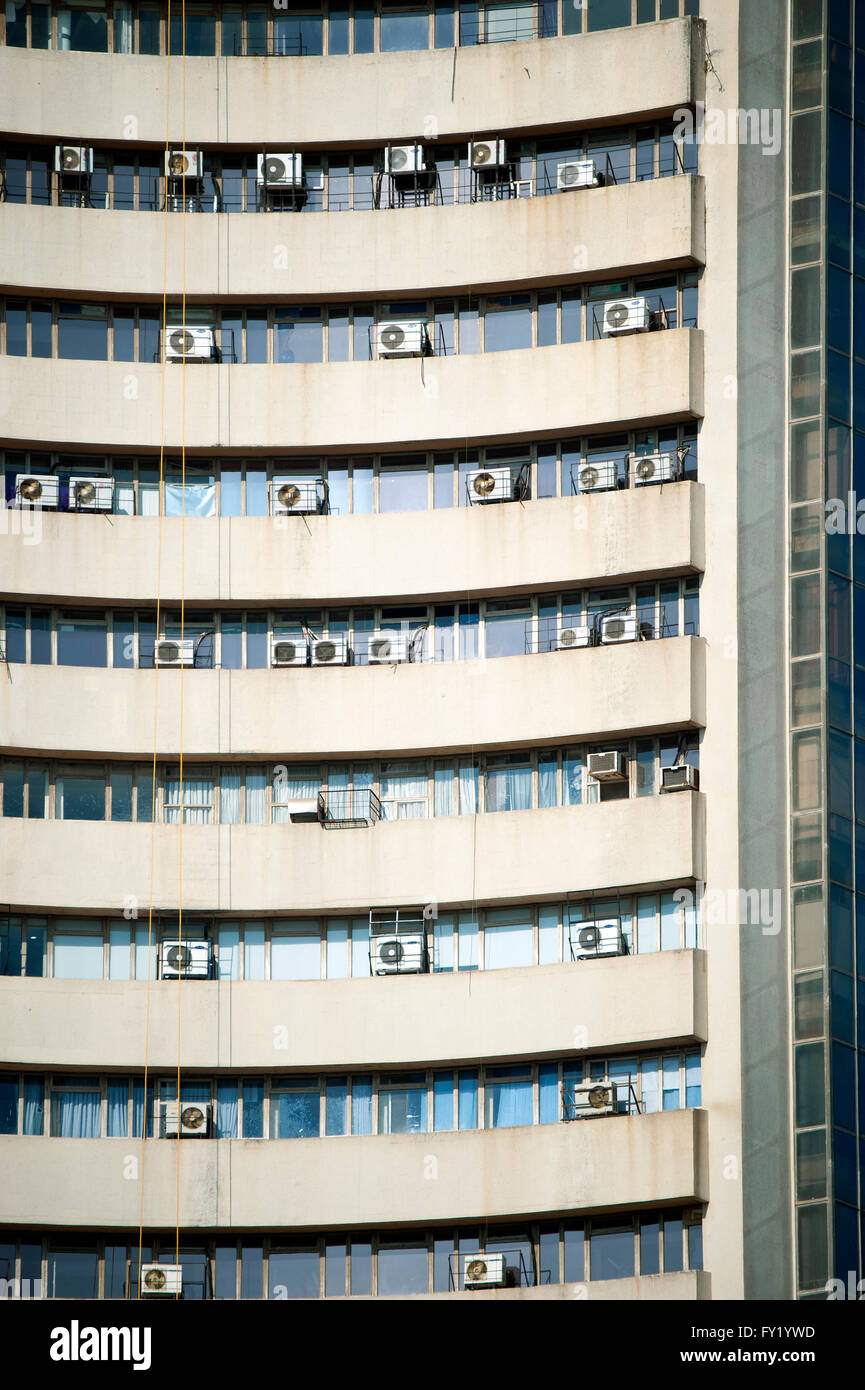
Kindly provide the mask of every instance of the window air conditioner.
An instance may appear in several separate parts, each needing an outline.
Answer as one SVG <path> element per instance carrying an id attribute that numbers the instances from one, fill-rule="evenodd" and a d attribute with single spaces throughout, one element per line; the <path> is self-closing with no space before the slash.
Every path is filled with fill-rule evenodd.
<path id="1" fill-rule="evenodd" d="M 404 973 L 424 973 L 426 968 L 426 942 L 423 934 L 412 935 L 411 934 L 384 936 L 373 938 L 373 974 L 378 975 L 386 975 Z"/>
<path id="2" fill-rule="evenodd" d="M 589 753 L 587 763 L 588 774 L 599 781 L 620 781 L 627 780 L 627 772 L 624 754 L 618 751 L 602 751 Z"/>
<path id="3" fill-rule="evenodd" d="M 472 141 L 470 147 L 470 164 L 473 169 L 482 170 L 501 167 L 506 165 L 506 147 L 504 139 L 492 139 L 494 140 Z"/>
<path id="4" fill-rule="evenodd" d="M 611 614 L 601 618 L 599 626 L 599 640 L 602 645 L 617 644 L 636 641 L 642 636 L 641 626 L 635 616 L 627 614 Z"/>
<path id="5" fill-rule="evenodd" d="M 110 511 L 113 505 L 114 489 L 114 478 L 102 476 L 85 477 L 81 476 L 70 476 L 69 481 L 68 506 L 70 511 Z"/>
<path id="6" fill-rule="evenodd" d="M 301 798 L 287 803 L 289 811 L 289 819 L 292 824 L 299 823 L 308 823 L 319 822 L 321 818 L 318 797 L 311 798 Z"/>
<path id="7" fill-rule="evenodd" d="M 263 153 L 258 155 L 257 175 L 257 184 L 266 188 L 279 189 L 302 187 L 303 182 L 303 171 L 302 154 L 280 153 Z"/>
<path id="8" fill-rule="evenodd" d="M 169 361 L 196 360 L 212 361 L 215 354 L 215 330 L 211 327 L 193 327 L 182 325 L 163 330 L 162 339 L 164 360 Z"/>
<path id="9" fill-rule="evenodd" d="M 699 769 L 686 764 L 682 764 L 662 769 L 662 791 L 669 792 L 699 789 Z"/>
<path id="10" fill-rule="evenodd" d="M 160 947 L 160 975 L 162 979 L 191 978 L 208 979 L 210 972 L 210 943 L 206 941 L 193 941 L 164 940 Z"/>
<path id="11" fill-rule="evenodd" d="M 195 638 L 162 638 L 156 642 L 153 656 L 154 666 L 165 667 L 192 667 L 194 663 L 194 650 Z"/>
<path id="12" fill-rule="evenodd" d="M 368 664 L 406 663 L 412 659 L 412 635 L 408 633 L 383 631 L 371 634 L 368 644 Z"/>
<path id="13" fill-rule="evenodd" d="M 347 665 L 349 660 L 349 649 L 347 639 L 344 634 L 336 634 L 329 637 L 314 640 L 311 645 L 311 662 L 312 666 L 337 665 Z"/>
<path id="14" fill-rule="evenodd" d="M 393 176 L 416 174 L 425 170 L 424 155 L 423 147 L 419 144 L 393 145 L 386 148 L 384 162 L 384 172 Z"/>
<path id="15" fill-rule="evenodd" d="M 156 1264 L 141 1265 L 140 1286 L 142 1297 L 155 1296 L 176 1296 L 182 1292 L 182 1266 L 178 1265 Z"/>
<path id="16" fill-rule="evenodd" d="M 572 923 L 570 931 L 570 943 L 573 959 L 578 960 L 612 957 L 628 954 L 627 942 L 618 919 L 608 919 Z"/>
<path id="17" fill-rule="evenodd" d="M 162 1124 L 162 1137 L 167 1138 L 189 1137 L 200 1138 L 209 1138 L 211 1123 L 211 1108 L 209 1104 L 188 1102 L 179 1104 L 172 1101 L 162 1102 L 161 1112 Z"/>
<path id="18" fill-rule="evenodd" d="M 571 1093 L 570 1107 L 576 1118 L 596 1118 L 617 1113 L 619 1087 L 606 1081 L 575 1087 Z"/>
<path id="19" fill-rule="evenodd" d="M 651 320 L 651 313 L 647 300 L 640 298 L 605 301 L 603 312 L 603 329 L 606 336 L 629 334 L 648 331 Z"/>
<path id="20" fill-rule="evenodd" d="M 88 147 L 80 147 L 57 145 L 55 149 L 55 171 L 61 174 L 84 175 L 92 175 L 94 164 L 94 156 L 93 149 Z"/>
<path id="21" fill-rule="evenodd" d="M 271 641 L 271 667 L 300 666 L 307 666 L 308 650 L 306 638 L 298 638 L 278 637 L 274 636 Z"/>
<path id="22" fill-rule="evenodd" d="M 600 460 L 582 464 L 579 469 L 578 474 L 579 487 L 580 493 L 595 492 L 606 490 L 612 490 L 618 488 L 618 466 L 615 460 Z"/>
<path id="23" fill-rule="evenodd" d="M 202 153 L 197 150 L 172 149 L 165 152 L 165 174 L 168 178 L 180 179 L 185 176 L 187 180 L 194 181 L 201 180 L 203 168 Z"/>
<path id="24" fill-rule="evenodd" d="M 461 1256 L 464 1288 L 468 1290 L 476 1290 L 507 1287 L 508 1281 L 508 1274 L 505 1253 L 494 1253 L 490 1254 L 465 1254 Z"/>
<path id="25" fill-rule="evenodd" d="M 270 484 L 271 515 L 282 516 L 302 514 L 317 514 L 320 509 L 319 481 L 274 479 Z"/>
<path id="26" fill-rule="evenodd" d="M 421 321 L 391 321 L 378 324 L 376 328 L 376 341 L 378 356 L 382 358 L 401 357 L 423 355 L 429 344 L 427 325 Z"/>
<path id="27" fill-rule="evenodd" d="M 15 480 L 15 495 L 18 506 L 57 509 L 59 502 L 59 478 L 52 476 L 40 476 L 17 474 Z"/>
<path id="28" fill-rule="evenodd" d="M 472 505 L 486 503 L 520 501 L 527 495 L 528 489 L 527 469 L 520 465 L 515 466 L 499 466 L 475 470 L 468 473 L 466 477 L 466 484 L 469 500 Z"/>
<path id="29" fill-rule="evenodd" d="M 593 646 L 593 632 L 591 626 L 570 624 L 565 620 L 560 620 L 557 631 L 556 650 L 567 650 L 585 647 Z"/>
<path id="30" fill-rule="evenodd" d="M 634 456 L 631 461 L 631 477 L 633 486 L 637 486 L 662 483 L 676 480 L 677 470 L 677 461 L 674 453 L 660 453 L 648 455 Z"/>
<path id="31" fill-rule="evenodd" d="M 595 160 L 571 160 L 557 163 L 557 186 L 559 191 L 598 186 L 601 181 L 598 175 Z"/>

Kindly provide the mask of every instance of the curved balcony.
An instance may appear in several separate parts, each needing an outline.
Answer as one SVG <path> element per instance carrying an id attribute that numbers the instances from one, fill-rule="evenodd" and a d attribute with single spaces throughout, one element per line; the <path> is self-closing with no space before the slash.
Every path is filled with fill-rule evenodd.
<path id="1" fill-rule="evenodd" d="M 384 143 L 423 135 L 434 122 L 439 136 L 564 126 L 655 114 L 693 103 L 704 95 L 703 25 L 682 19 L 542 42 L 526 41 L 404 53 L 302 58 L 186 58 L 186 140 L 191 144 L 218 143 L 283 148 L 275 138 L 297 145 L 319 142 Z M 184 123 L 180 57 L 167 58 L 3 48 L 0 52 L 0 129 L 92 143 L 135 132 L 131 138 L 163 147 L 166 139 L 166 98 L 168 93 L 168 129 L 178 139 Z M 639 73 L 639 83 L 621 79 Z"/>
<path id="2" fill-rule="evenodd" d="M 185 1069 L 258 1068 L 274 1065 L 274 1028 L 286 1028 L 285 1058 L 294 1069 L 355 1068 L 361 1056 L 368 1066 L 424 1066 L 444 1060 L 458 1065 L 476 1061 L 481 1040 L 488 1060 L 573 1054 L 574 1020 L 578 1018 L 592 1049 L 667 1047 L 704 1040 L 707 1036 L 706 957 L 703 951 L 680 950 L 582 963 L 451 974 L 305 982 L 190 982 L 182 986 L 183 1025 L 181 1066 Z M 112 1038 L 111 1067 L 141 1069 L 148 1007 L 150 1012 L 148 1066 L 169 1071 L 177 1066 L 177 989 L 169 982 L 92 981 L 0 977 L 0 1051 L 7 1064 L 52 1069 L 62 1056 L 64 1068 L 98 1069 L 105 1066 L 105 1038 Z"/>
<path id="3" fill-rule="evenodd" d="M 138 517 L 0 512 L 5 529 L 2 592 L 10 598 L 77 602 L 152 603 L 158 565 L 163 603 L 178 603 L 182 592 L 188 602 L 269 604 L 281 608 L 297 600 L 334 605 L 365 604 L 417 598 L 429 601 L 463 599 L 477 593 L 514 594 L 547 588 L 702 572 L 705 568 L 704 485 L 683 483 L 510 505 L 350 516 L 291 518 L 278 525 L 270 518 L 191 519 Z"/>
<path id="4" fill-rule="evenodd" d="M 178 449 L 183 428 L 187 449 L 281 450 L 288 446 L 309 451 L 408 447 L 480 440 L 492 443 L 531 435 L 552 438 L 583 428 L 648 425 L 700 417 L 703 413 L 703 335 L 699 329 L 685 328 L 571 345 L 439 358 L 317 364 L 180 366 L 5 357 L 7 403 L 0 416 L 2 438 L 20 447 L 61 442 L 67 447 L 159 450 L 162 443 L 163 381 L 167 447 Z"/>
<path id="5" fill-rule="evenodd" d="M 313 668 L 260 671 L 196 671 L 186 673 L 181 684 L 174 671 L 94 670 L 74 667 L 18 666 L 0 685 L 0 723 L 6 748 L 31 752 L 62 750 L 64 756 L 97 754 L 148 759 L 153 753 L 154 709 L 160 753 L 171 756 L 181 751 L 181 689 L 183 701 L 183 755 L 257 756 L 265 744 L 290 738 L 293 755 L 321 758 L 387 756 L 538 745 L 705 726 L 705 643 L 701 638 L 683 637 L 575 652 L 557 652 L 478 661 L 413 664 L 399 667 Z"/>
<path id="6" fill-rule="evenodd" d="M 18 1137 L 0 1137 L 0 1156 L 5 1171 L 16 1171 L 15 1184 L 4 1183 L 0 1197 L 0 1223 L 95 1228 L 175 1228 L 177 1196 L 183 1228 L 318 1230 L 465 1219 L 545 1215 L 593 1209 L 660 1207 L 700 1202 L 708 1198 L 706 1113 L 697 1109 L 554 1125 L 416 1135 L 328 1138 L 305 1141 L 214 1140 L 183 1144 L 179 1169 L 176 1143 L 156 1140 L 144 1146 L 141 1179 L 129 1181 L 127 1156 L 142 1153 L 141 1141 L 126 1139 L 77 1140 Z M 430 1157 L 436 1161 L 437 1180 L 428 1180 Z"/>
<path id="7" fill-rule="evenodd" d="M 563 898 L 571 891 L 588 893 L 596 889 L 647 888 L 705 879 L 704 794 L 692 792 L 565 808 L 382 822 L 368 828 L 330 832 L 317 825 L 182 827 L 183 906 L 187 911 L 258 912 L 346 912 L 368 903 L 384 906 L 431 902 L 453 906 Z M 101 911 L 134 896 L 144 906 L 151 901 L 150 856 L 154 833 L 153 907 L 165 911 L 177 905 L 181 828 L 163 825 L 7 819 L 4 823 L 6 851 L 0 871 L 0 900 L 12 906 L 78 912 Z"/>
<path id="8" fill-rule="evenodd" d="M 576 246 L 586 249 L 581 275 L 623 277 L 642 267 L 677 268 L 704 262 L 704 181 L 695 175 L 607 187 L 578 194 L 386 212 L 326 213 L 316 216 L 209 216 L 165 218 L 160 214 L 0 204 L 0 225 L 8 251 L 2 276 L 9 293 L 19 286 L 72 296 L 143 295 L 161 292 L 166 258 L 169 296 L 182 294 L 183 239 L 186 243 L 186 293 L 191 296 L 284 297 L 390 296 L 423 287 L 425 294 L 517 284 L 536 287 L 562 282 L 573 273 Z M 285 240 L 291 253 L 284 258 L 275 256 L 275 245 Z"/>

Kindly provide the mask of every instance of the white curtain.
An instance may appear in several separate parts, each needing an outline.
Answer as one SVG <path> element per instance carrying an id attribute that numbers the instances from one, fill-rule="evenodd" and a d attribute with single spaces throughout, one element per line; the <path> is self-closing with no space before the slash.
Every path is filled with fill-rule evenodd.
<path id="1" fill-rule="evenodd" d="M 533 933 L 531 923 L 497 925 L 486 922 L 484 933 L 484 969 L 497 969 L 533 965 Z"/>
<path id="2" fill-rule="evenodd" d="M 380 792 L 384 819 L 401 819 L 424 818 L 427 813 L 428 789 L 428 777 L 424 766 L 411 763 L 391 763 L 382 771 Z"/>
<path id="3" fill-rule="evenodd" d="M 114 3 L 114 53 L 132 54 L 133 50 L 134 20 L 132 6 L 125 3 Z"/>
<path id="4" fill-rule="evenodd" d="M 289 767 L 287 778 L 274 779 L 272 814 L 273 823 L 289 823 L 292 802 L 316 798 L 320 788 L 320 773 L 318 767 Z"/>
<path id="5" fill-rule="evenodd" d="M 271 943 L 271 980 L 302 980 L 321 979 L 320 949 L 321 943 L 320 934 L 291 933 L 274 933 Z"/>
<path id="6" fill-rule="evenodd" d="M 191 780 L 184 779 L 184 823 L 191 825 L 211 824 L 214 795 L 214 784 L 212 778 L 196 778 Z"/>
<path id="7" fill-rule="evenodd" d="M 365 978 L 371 976 L 371 971 L 369 955 L 370 943 L 369 921 L 362 919 L 352 919 L 351 960 L 352 978 Z"/>
<path id="8" fill-rule="evenodd" d="M 263 980 L 265 976 L 265 929 L 262 925 L 247 923 L 244 930 L 244 979 L 249 980 Z"/>
<path id="9" fill-rule="evenodd" d="M 114 510 L 116 514 L 129 515 L 134 515 L 134 489 L 132 483 L 116 483 L 114 494 Z"/>
<path id="10" fill-rule="evenodd" d="M 454 971 L 454 922 L 452 914 L 443 914 L 438 918 L 434 920 L 434 951 L 433 955 L 434 969 L 438 971 Z"/>
<path id="11" fill-rule="evenodd" d="M 139 511 L 142 516 L 159 516 L 159 483 L 140 483 L 138 493 Z"/>
<path id="12" fill-rule="evenodd" d="M 348 923 L 344 921 L 332 921 L 327 925 L 326 938 L 326 972 L 327 978 L 346 978 L 348 973 Z"/>
<path id="13" fill-rule="evenodd" d="M 540 808 L 554 807 L 558 804 L 557 785 L 557 761 L 555 757 L 547 758 L 540 756 L 538 764 L 538 782 L 539 786 L 538 803 Z"/>
<path id="14" fill-rule="evenodd" d="M 266 820 L 266 805 L 267 785 L 265 772 L 250 771 L 246 775 L 246 812 L 245 819 L 247 824 L 264 824 Z"/>
<path id="15" fill-rule="evenodd" d="M 532 775 L 531 768 L 510 767 L 489 768 L 486 773 L 485 790 L 485 811 L 525 810 L 530 808 L 532 803 Z"/>
<path id="16" fill-rule="evenodd" d="M 459 765 L 459 814 L 475 814 L 478 810 L 478 767 L 470 761 L 461 761 Z"/>
<path id="17" fill-rule="evenodd" d="M 219 816 L 221 824 L 239 824 L 241 819 L 241 770 L 223 770 L 220 775 L 220 807 Z"/>
<path id="18" fill-rule="evenodd" d="M 451 816 L 455 813 L 454 796 L 454 766 L 452 762 L 443 766 L 438 765 L 434 766 L 434 816 Z"/>
<path id="19" fill-rule="evenodd" d="M 131 952 L 131 928 L 121 927 L 111 927 L 109 933 L 109 979 L 130 979 Z"/>

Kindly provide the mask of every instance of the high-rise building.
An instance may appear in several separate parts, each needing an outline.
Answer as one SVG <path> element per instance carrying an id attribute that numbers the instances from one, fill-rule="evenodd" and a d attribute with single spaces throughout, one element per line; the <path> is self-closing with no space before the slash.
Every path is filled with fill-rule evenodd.
<path id="1" fill-rule="evenodd" d="M 3 858 L 0 877 L 0 1273 L 7 1291 L 53 1298 L 363 1298 L 670 1300 L 826 1299 L 829 1279 L 862 1277 L 865 1028 L 865 790 L 865 575 L 855 500 L 865 488 L 865 49 L 865 0 L 325 1 L 305 5 L 9 0 L 0 16 L 3 453 L 0 685 Z"/>

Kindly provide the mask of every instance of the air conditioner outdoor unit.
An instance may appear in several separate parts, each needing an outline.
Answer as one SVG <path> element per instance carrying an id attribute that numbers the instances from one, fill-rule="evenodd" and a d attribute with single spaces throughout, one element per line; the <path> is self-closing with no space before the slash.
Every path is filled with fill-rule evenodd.
<path id="1" fill-rule="evenodd" d="M 332 666 L 349 664 L 349 649 L 347 639 L 344 634 L 336 634 L 332 636 L 313 640 L 311 644 L 311 665 L 316 666 L 328 665 Z"/>
<path id="2" fill-rule="evenodd" d="M 560 620 L 557 632 L 556 644 L 557 650 L 567 650 L 593 646 L 593 631 L 590 626 L 570 624 L 564 620 Z"/>
<path id="3" fill-rule="evenodd" d="M 669 792 L 699 789 L 699 770 L 687 764 L 682 764 L 662 769 L 662 791 Z"/>
<path id="4" fill-rule="evenodd" d="M 486 503 L 520 501 L 526 496 L 528 489 L 527 470 L 521 465 L 515 466 L 499 466 L 479 469 L 469 472 L 466 476 L 466 487 L 471 505 Z"/>
<path id="5" fill-rule="evenodd" d="M 465 1254 L 461 1256 L 464 1288 L 468 1290 L 476 1290 L 505 1287 L 509 1281 L 505 1253 Z"/>
<path id="6" fill-rule="evenodd" d="M 622 781 L 627 779 L 627 773 L 624 754 L 618 751 L 601 751 L 588 754 L 587 773 L 599 781 Z"/>
<path id="7" fill-rule="evenodd" d="M 203 168 L 202 153 L 197 150 L 172 149 L 165 152 L 165 176 L 172 179 L 181 179 L 185 176 L 188 181 L 196 181 L 201 179 Z"/>
<path id="8" fill-rule="evenodd" d="M 425 167 L 423 147 L 419 144 L 393 145 L 386 148 L 384 160 L 384 172 L 393 176 L 398 176 L 414 174 L 424 171 Z"/>
<path id="9" fill-rule="evenodd" d="M 602 1081 L 574 1088 L 570 1095 L 570 1108 L 575 1118 L 595 1118 L 617 1113 L 619 1087 L 606 1081 Z"/>
<path id="10" fill-rule="evenodd" d="M 320 509 L 320 485 L 319 481 L 274 479 L 270 484 L 271 515 L 282 516 L 302 514 L 317 514 Z"/>
<path id="11" fill-rule="evenodd" d="M 403 934 L 377 937 L 373 938 L 373 974 L 380 975 L 406 973 L 415 974 L 424 972 L 426 968 L 426 943 L 424 935 Z"/>
<path id="12" fill-rule="evenodd" d="M 308 646 L 305 638 L 283 637 L 273 636 L 271 642 L 271 667 L 300 666 L 306 666 L 308 658 Z"/>
<path id="13" fill-rule="evenodd" d="M 59 479 L 54 476 L 40 476 L 17 474 L 15 480 L 15 498 L 19 506 L 56 509 L 59 503 Z"/>
<path id="14" fill-rule="evenodd" d="M 160 946 L 160 975 L 161 979 L 192 978 L 209 979 L 211 950 L 209 941 L 193 940 L 186 941 L 174 940 L 164 940 Z"/>
<path id="15" fill-rule="evenodd" d="M 257 183 L 266 188 L 279 189 L 303 187 L 303 163 L 301 154 L 295 153 L 278 152 L 258 154 L 257 175 Z"/>
<path id="16" fill-rule="evenodd" d="M 599 640 L 602 645 L 617 644 L 636 641 L 641 635 L 640 624 L 635 616 L 627 614 L 611 614 L 601 618 L 599 626 Z"/>
<path id="17" fill-rule="evenodd" d="M 195 639 L 190 637 L 181 638 L 162 638 L 156 642 L 153 656 L 154 666 L 165 667 L 192 667 L 194 663 L 194 649 Z"/>
<path id="18" fill-rule="evenodd" d="M 676 455 L 672 453 L 660 453 L 647 455 L 633 456 L 631 462 L 631 477 L 633 486 L 638 486 L 662 483 L 676 480 L 677 470 L 677 462 Z"/>
<path id="19" fill-rule="evenodd" d="M 318 797 L 302 798 L 288 802 L 289 814 L 290 823 L 311 823 L 320 821 L 321 816 Z"/>
<path id="20" fill-rule="evenodd" d="M 412 660 L 412 638 L 410 633 L 384 631 L 371 634 L 368 643 L 368 661 L 369 665 L 378 664 L 404 663 Z"/>
<path id="21" fill-rule="evenodd" d="M 651 320 L 651 313 L 647 300 L 641 297 L 637 298 L 605 301 L 603 312 L 603 329 L 605 334 L 609 336 L 649 331 Z"/>
<path id="22" fill-rule="evenodd" d="M 113 505 L 114 489 L 114 479 L 102 476 L 85 477 L 81 476 L 70 476 L 69 483 L 68 501 L 69 511 L 110 511 Z"/>
<path id="23" fill-rule="evenodd" d="M 181 325 L 163 330 L 162 339 L 164 361 L 200 360 L 211 361 L 215 354 L 215 330 L 211 327 L 202 327 Z"/>
<path id="24" fill-rule="evenodd" d="M 559 191 L 598 186 L 600 182 L 595 161 L 590 160 L 571 160 L 557 163 L 557 186 Z"/>
<path id="25" fill-rule="evenodd" d="M 55 149 L 55 171 L 61 174 L 80 175 L 92 175 L 94 164 L 94 153 L 92 148 L 57 145 Z"/>
<path id="26" fill-rule="evenodd" d="M 600 460 L 585 463 L 581 465 L 578 471 L 578 480 L 580 493 L 594 492 L 606 490 L 612 490 L 618 488 L 618 466 L 616 460 Z"/>
<path id="27" fill-rule="evenodd" d="M 382 358 L 402 357 L 424 355 L 429 343 L 427 324 L 421 321 L 391 321 L 379 323 L 376 328 L 376 342 L 378 355 Z"/>
<path id="28" fill-rule="evenodd" d="M 506 164 L 506 145 L 503 139 L 472 141 L 470 147 L 470 164 L 473 169 L 480 170 L 500 168 Z"/>
<path id="29" fill-rule="evenodd" d="M 628 954 L 627 940 L 622 930 L 620 921 L 616 919 L 609 919 L 572 923 L 570 930 L 570 943 L 572 955 L 575 960 L 593 959 L 618 956 Z"/>
<path id="30" fill-rule="evenodd" d="M 176 1296 L 182 1292 L 182 1266 L 178 1265 L 156 1264 L 141 1265 L 140 1284 L 142 1297 L 169 1296 Z"/>
<path id="31" fill-rule="evenodd" d="M 180 1102 L 169 1101 L 162 1103 L 162 1138 L 206 1138 L 210 1135 L 211 1117 L 211 1106 L 206 1103 Z"/>

